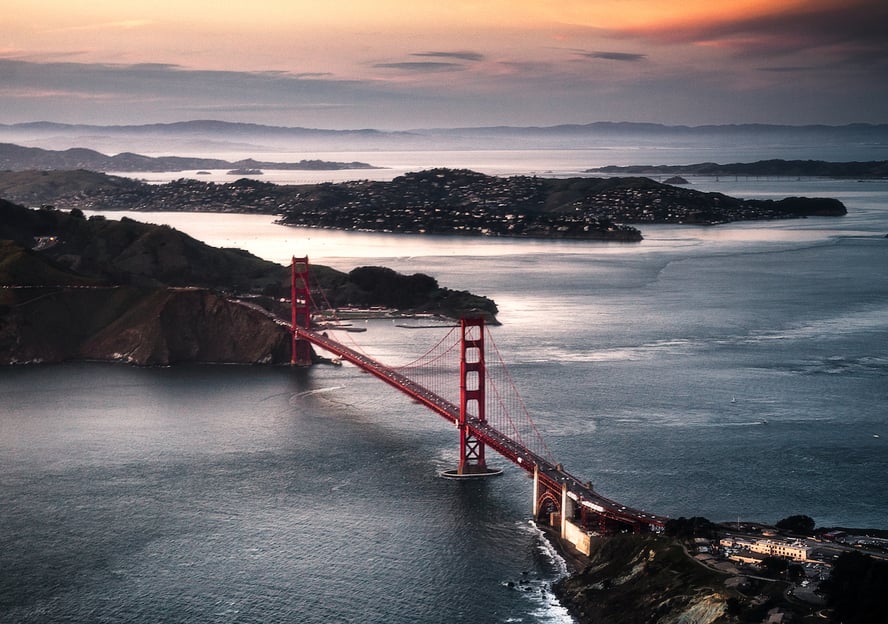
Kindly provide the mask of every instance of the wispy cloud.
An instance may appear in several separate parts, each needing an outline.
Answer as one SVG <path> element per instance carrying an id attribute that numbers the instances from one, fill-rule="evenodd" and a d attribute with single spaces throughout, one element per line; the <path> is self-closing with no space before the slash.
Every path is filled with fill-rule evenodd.
<path id="1" fill-rule="evenodd" d="M 460 71 L 465 69 L 464 65 L 457 63 L 427 61 L 423 62 L 409 61 L 404 62 L 378 63 L 372 67 L 384 69 L 394 69 L 409 72 L 427 73 L 430 72 L 443 72 Z"/>
<path id="2" fill-rule="evenodd" d="M 452 51 L 448 52 L 444 51 L 439 51 L 435 52 L 424 52 L 411 54 L 411 56 L 422 57 L 444 58 L 448 58 L 467 61 L 481 61 L 485 59 L 485 55 L 477 52 L 467 51 Z"/>
<path id="3" fill-rule="evenodd" d="M 278 72 L 252 72 L 189 70 L 172 64 L 147 64 L 125 65 L 74 63 L 36 63 L 0 58 L 0 94 L 8 113 L 17 109 L 42 118 L 48 115 L 34 106 L 39 103 L 48 111 L 63 110 L 73 102 L 92 101 L 97 105 L 92 114 L 111 116 L 124 114 L 133 117 L 158 118 L 171 111 L 210 109 L 233 111 L 242 110 L 257 111 L 302 110 L 323 107 L 334 108 L 359 102 L 368 107 L 395 101 L 396 95 L 373 81 L 354 81 L 326 79 L 315 74 L 301 76 Z"/>
<path id="4" fill-rule="evenodd" d="M 628 62 L 635 62 L 644 60 L 647 58 L 647 54 L 635 53 L 631 53 L 604 51 L 582 52 L 581 54 L 585 57 L 593 59 L 597 59 L 617 61 Z"/>
<path id="5" fill-rule="evenodd" d="M 773 67 L 758 67 L 758 71 L 774 73 L 797 73 L 804 72 L 821 71 L 821 68 L 810 66 L 775 66 Z"/>

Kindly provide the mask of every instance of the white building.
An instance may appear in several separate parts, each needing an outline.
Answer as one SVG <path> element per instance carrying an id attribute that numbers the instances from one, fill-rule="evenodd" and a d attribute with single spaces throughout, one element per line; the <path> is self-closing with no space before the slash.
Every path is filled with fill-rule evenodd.
<path id="1" fill-rule="evenodd" d="M 799 542 L 790 543 L 782 541 L 772 540 L 756 540 L 748 547 L 752 552 L 772 556 L 787 558 L 799 561 L 807 561 L 811 549 L 803 543 Z"/>

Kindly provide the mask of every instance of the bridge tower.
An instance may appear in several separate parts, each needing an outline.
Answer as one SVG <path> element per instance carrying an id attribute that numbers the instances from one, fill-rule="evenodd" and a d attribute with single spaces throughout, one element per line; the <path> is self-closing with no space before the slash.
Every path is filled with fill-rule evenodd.
<path id="1" fill-rule="evenodd" d="M 298 366 L 307 366 L 312 364 L 312 350 L 310 341 L 299 338 L 296 327 L 310 329 L 311 323 L 310 297 L 309 286 L 309 269 L 308 256 L 301 258 L 292 257 L 291 286 L 291 316 L 292 332 L 291 365 Z"/>
<path id="2" fill-rule="evenodd" d="M 482 423 L 486 422 L 486 375 L 484 339 L 485 325 L 483 318 L 462 318 L 460 324 L 461 331 L 460 352 L 460 408 L 458 425 L 460 434 L 460 455 L 455 477 L 474 477 L 501 474 L 501 470 L 488 468 L 486 464 L 485 451 L 486 445 L 472 433 L 468 420 L 472 416 Z"/>

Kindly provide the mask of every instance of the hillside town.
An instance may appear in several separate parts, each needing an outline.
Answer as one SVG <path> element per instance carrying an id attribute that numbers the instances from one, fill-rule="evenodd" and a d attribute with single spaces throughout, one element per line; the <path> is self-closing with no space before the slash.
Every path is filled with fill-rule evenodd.
<path id="1" fill-rule="evenodd" d="M 49 205 L 62 209 L 253 213 L 279 215 L 281 223 L 287 225 L 360 231 L 637 242 L 643 239 L 637 225 L 656 223 L 708 225 L 738 221 L 796 218 L 812 215 L 841 216 L 847 212 L 843 204 L 835 199 L 794 197 L 781 200 L 744 200 L 717 193 L 708 193 L 642 178 L 543 178 L 535 176 L 496 177 L 468 170 L 433 169 L 399 176 L 386 182 L 364 180 L 304 185 L 281 185 L 245 178 L 223 184 L 186 178 L 163 184 L 152 184 L 91 172 L 78 171 L 29 173 L 15 172 L 0 173 L 0 187 L 8 199 L 30 206 Z"/>

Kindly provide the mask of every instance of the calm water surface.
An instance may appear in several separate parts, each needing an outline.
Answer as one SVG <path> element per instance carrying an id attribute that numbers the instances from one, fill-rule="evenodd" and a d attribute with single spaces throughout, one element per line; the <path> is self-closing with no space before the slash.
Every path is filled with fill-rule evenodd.
<path id="1" fill-rule="evenodd" d="M 435 476 L 456 461 L 456 431 L 354 367 L 300 369 L 221 366 L 138 369 L 116 365 L 81 364 L 0 370 L 0 620 L 16 622 L 269 622 L 569 622 L 546 588 L 563 571 L 529 522 L 531 483 L 514 469 L 486 483 L 458 484 Z M 374 235 L 284 228 L 263 217 L 231 215 L 145 215 L 146 219 L 167 222 L 215 245 L 238 246 L 283 263 L 294 253 L 343 269 L 370 263 L 433 274 L 444 285 L 488 295 L 498 302 L 502 324 L 491 333 L 551 450 L 571 472 L 589 479 L 606 495 L 662 514 L 773 521 L 795 513 L 808 513 L 821 525 L 888 526 L 888 418 L 888 183 L 698 179 L 694 185 L 743 196 L 829 195 L 843 198 L 852 213 L 845 217 L 700 228 L 646 227 L 640 246 Z M 407 361 L 438 339 L 434 330 L 404 330 L 380 320 L 354 338 L 384 361 Z"/>

